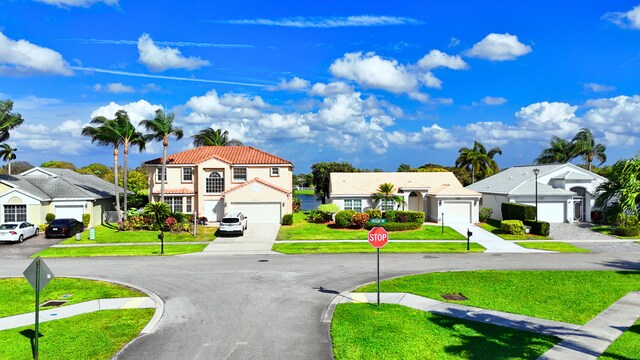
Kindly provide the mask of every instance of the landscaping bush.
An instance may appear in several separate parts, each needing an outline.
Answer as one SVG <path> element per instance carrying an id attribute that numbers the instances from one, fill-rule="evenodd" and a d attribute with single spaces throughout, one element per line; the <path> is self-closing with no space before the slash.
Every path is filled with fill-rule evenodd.
<path id="1" fill-rule="evenodd" d="M 337 227 L 342 228 L 346 228 L 350 226 L 352 217 L 356 212 L 353 210 L 343 210 L 336 213 L 335 220 Z"/>
<path id="2" fill-rule="evenodd" d="M 424 223 L 425 217 L 425 213 L 420 211 L 398 211 L 398 216 L 403 215 L 407 218 L 406 222 L 419 223 Z"/>
<path id="3" fill-rule="evenodd" d="M 178 222 L 177 221 L 175 218 L 170 216 L 165 219 L 164 224 L 169 230 L 169 231 L 173 231 L 174 229 L 174 228 Z"/>
<path id="4" fill-rule="evenodd" d="M 169 216 L 174 218 L 175 219 L 177 223 L 182 223 L 186 221 L 186 215 L 180 212 L 171 212 Z"/>
<path id="5" fill-rule="evenodd" d="M 285 214 L 283 217 L 282 224 L 285 225 L 292 225 L 293 223 L 293 214 Z"/>
<path id="6" fill-rule="evenodd" d="M 88 227 L 90 222 L 91 216 L 90 214 L 83 214 L 82 217 L 82 221 L 85 227 Z"/>
<path id="7" fill-rule="evenodd" d="M 335 204 L 332 203 L 328 204 L 322 204 L 318 206 L 317 211 L 321 213 L 322 214 L 325 221 L 330 221 L 332 217 L 332 215 L 336 213 L 340 210 L 338 206 Z"/>
<path id="8" fill-rule="evenodd" d="M 502 203 L 501 208 L 502 216 L 503 220 L 518 220 L 522 221 L 531 220 L 535 220 L 536 214 L 536 207 L 528 205 L 512 203 Z"/>
<path id="9" fill-rule="evenodd" d="M 54 220 L 55 220 L 56 217 L 55 214 L 51 213 L 47 213 L 45 219 L 47 224 L 48 224 Z"/>
<path id="10" fill-rule="evenodd" d="M 382 214 L 381 210 L 377 209 L 371 209 L 366 211 L 366 214 L 368 214 L 370 219 L 377 218 L 382 218 Z"/>
<path id="11" fill-rule="evenodd" d="M 47 226 L 49 225 L 47 224 L 39 224 L 38 227 L 40 231 L 40 232 L 44 232 L 45 231 Z"/>
<path id="12" fill-rule="evenodd" d="M 532 234 L 544 236 L 549 236 L 550 229 L 550 225 L 548 222 L 542 221 L 526 221 L 525 220 L 524 225 L 531 227 L 530 233 Z"/>
<path id="13" fill-rule="evenodd" d="M 518 220 L 503 220 L 501 223 L 501 229 L 504 233 L 509 234 L 518 235 L 522 235 L 525 233 L 524 230 L 524 225 L 522 221 Z"/>
<path id="14" fill-rule="evenodd" d="M 352 218 L 351 221 L 354 226 L 358 228 L 363 228 L 365 224 L 369 221 L 370 217 L 367 213 L 355 213 Z"/>
<path id="15" fill-rule="evenodd" d="M 397 211 L 391 210 L 384 212 L 384 218 L 387 219 L 388 222 L 397 222 Z"/>
<path id="16" fill-rule="evenodd" d="M 619 226 L 612 229 L 612 233 L 619 236 L 632 237 L 634 237 L 640 235 L 640 227 L 635 227 Z"/>
<path id="17" fill-rule="evenodd" d="M 388 231 L 401 231 L 414 230 L 421 229 L 423 225 L 423 222 L 406 222 L 404 223 L 392 222 L 388 222 L 379 225 Z M 374 224 L 368 221 L 365 225 L 365 229 L 369 230 L 377 226 L 379 224 Z"/>
<path id="18" fill-rule="evenodd" d="M 301 210 L 301 200 L 297 197 L 299 196 L 294 195 L 293 204 L 293 211 L 297 213 L 298 212 Z"/>
<path id="19" fill-rule="evenodd" d="M 637 215 L 626 215 L 622 213 L 619 213 L 617 217 L 616 222 L 617 226 L 622 227 L 636 227 L 640 226 L 639 219 Z"/>
<path id="20" fill-rule="evenodd" d="M 493 209 L 485 207 L 482 207 L 479 212 L 479 221 L 482 222 L 486 222 L 491 218 L 493 211 Z"/>
<path id="21" fill-rule="evenodd" d="M 306 220 L 310 222 L 318 223 L 325 222 L 327 221 L 324 214 L 320 212 L 315 210 L 312 210 L 307 213 L 307 217 Z"/>

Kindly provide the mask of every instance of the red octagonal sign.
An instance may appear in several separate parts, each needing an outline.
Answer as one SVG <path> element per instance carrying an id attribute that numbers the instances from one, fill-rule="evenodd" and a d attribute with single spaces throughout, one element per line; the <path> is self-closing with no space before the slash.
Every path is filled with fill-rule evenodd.
<path id="1" fill-rule="evenodd" d="M 368 236 L 368 241 L 373 247 L 377 248 L 381 248 L 385 246 L 388 241 L 388 233 L 384 228 L 380 227 L 374 227 L 369 231 Z"/>

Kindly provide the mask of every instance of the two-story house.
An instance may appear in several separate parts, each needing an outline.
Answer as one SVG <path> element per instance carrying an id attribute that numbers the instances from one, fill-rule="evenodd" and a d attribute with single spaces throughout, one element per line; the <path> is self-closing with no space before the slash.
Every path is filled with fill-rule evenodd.
<path id="1" fill-rule="evenodd" d="M 291 213 L 293 200 L 292 183 L 293 164 L 289 161 L 249 146 L 203 146 L 167 156 L 164 184 L 165 201 L 173 211 L 188 213 L 197 212 L 197 216 L 204 216 L 210 221 L 220 221 L 225 213 L 241 212 L 247 216 L 250 223 L 281 223 L 283 215 Z M 162 174 L 162 157 L 145 162 L 145 166 L 149 171 L 150 176 L 149 191 L 150 201 L 160 201 Z"/>

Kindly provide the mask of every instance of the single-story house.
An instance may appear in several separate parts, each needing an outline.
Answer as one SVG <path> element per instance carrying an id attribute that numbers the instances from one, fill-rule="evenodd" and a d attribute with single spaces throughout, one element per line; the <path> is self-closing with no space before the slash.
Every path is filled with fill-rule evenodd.
<path id="1" fill-rule="evenodd" d="M 596 188 L 608 179 L 570 163 L 560 164 L 517 166 L 507 169 L 487 178 L 470 185 L 466 188 L 482 193 L 482 206 L 493 209 L 492 218 L 502 220 L 501 203 L 510 202 L 536 206 L 536 192 L 537 190 L 538 219 L 552 223 L 569 223 L 577 221 L 591 221 L 591 211 L 597 196 Z M 536 176 L 534 169 L 538 170 L 536 191 Z"/>
<path id="2" fill-rule="evenodd" d="M 198 217 L 203 216 L 210 221 L 220 221 L 226 213 L 241 212 L 248 217 L 248 223 L 281 223 L 283 215 L 292 213 L 293 207 L 292 179 L 294 165 L 289 161 L 250 146 L 202 146 L 167 156 L 164 186 L 165 202 L 175 211 L 186 213 L 196 213 Z M 162 177 L 162 157 L 145 162 L 145 166 L 149 171 L 150 176 L 149 191 L 150 201 L 155 202 L 160 201 Z"/>
<path id="3" fill-rule="evenodd" d="M 96 226 L 101 224 L 107 211 L 114 211 L 115 189 L 114 184 L 101 179 L 93 175 L 81 174 L 69 169 L 47 168 L 36 167 L 17 175 L 0 175 L 0 217 L 3 222 L 14 221 L 26 221 L 36 224 L 45 224 L 46 213 L 53 213 L 58 218 L 74 218 L 82 222 L 82 214 L 91 214 L 89 226 Z"/>
<path id="4" fill-rule="evenodd" d="M 375 200 L 374 195 L 381 184 L 390 183 L 394 185 L 395 195 L 401 196 L 405 202 L 399 209 L 425 212 L 425 218 L 430 221 L 440 221 L 444 218 L 445 223 L 478 223 L 480 193 L 464 188 L 452 172 L 358 172 L 356 173 L 330 173 L 330 191 L 329 200 L 341 209 L 350 209 L 360 212 L 375 208 L 385 211 L 398 209 L 398 205 L 392 201 Z"/>

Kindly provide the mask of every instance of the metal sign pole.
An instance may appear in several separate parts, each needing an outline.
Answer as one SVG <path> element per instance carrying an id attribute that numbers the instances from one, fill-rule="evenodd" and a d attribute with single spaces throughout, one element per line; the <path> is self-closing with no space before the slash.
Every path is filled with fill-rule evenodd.
<path id="1" fill-rule="evenodd" d="M 39 326 L 39 306 L 40 284 L 40 261 L 39 258 L 36 262 L 36 285 L 35 320 L 35 324 L 34 347 L 34 360 L 38 360 L 38 356 Z"/>
<path id="2" fill-rule="evenodd" d="M 377 305 L 379 308 L 380 302 L 380 248 L 377 248 Z"/>
<path id="3" fill-rule="evenodd" d="M 193 225 L 193 236 L 196 237 L 197 221 L 197 211 L 194 211 L 194 217 L 193 215 L 194 220 Z"/>

